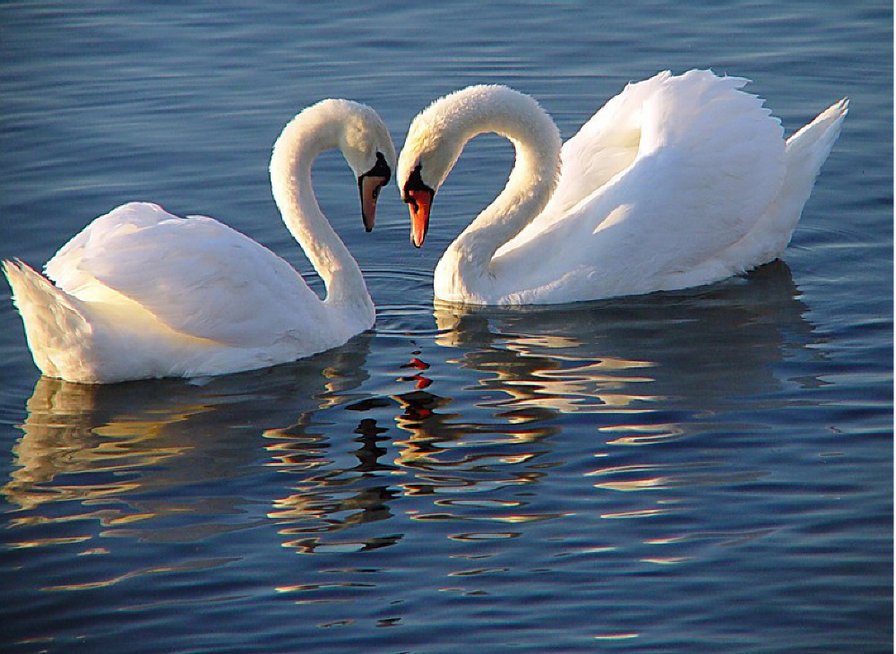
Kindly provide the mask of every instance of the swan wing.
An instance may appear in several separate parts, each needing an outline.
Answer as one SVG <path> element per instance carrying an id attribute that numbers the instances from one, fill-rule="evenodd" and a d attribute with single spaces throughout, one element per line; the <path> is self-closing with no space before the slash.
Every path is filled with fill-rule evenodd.
<path id="1" fill-rule="evenodd" d="M 114 305 L 122 312 L 148 312 L 171 329 L 189 335 L 231 345 L 252 346 L 268 344 L 294 330 L 299 331 L 315 323 L 315 308 L 322 303 L 292 266 L 269 250 L 246 236 L 215 220 L 204 216 L 178 217 L 153 204 L 130 202 L 97 219 L 69 242 L 46 265 L 46 274 L 68 293 L 86 302 L 98 302 Z"/>
<path id="2" fill-rule="evenodd" d="M 627 94 L 637 93 L 640 103 L 624 121 L 623 131 L 628 132 L 633 114 L 638 118 L 637 150 L 629 164 L 605 179 L 613 170 L 591 166 L 602 173 L 592 178 L 587 174 L 590 157 L 598 157 L 605 139 L 586 144 L 588 134 L 607 134 L 610 127 L 592 119 L 572 141 L 574 147 L 564 148 L 564 167 L 561 178 L 561 196 L 498 253 L 511 268 L 520 267 L 518 279 L 525 276 L 534 295 L 524 301 L 568 301 L 633 293 L 704 283 L 703 279 L 688 279 L 688 270 L 707 270 L 707 263 L 750 231 L 779 193 L 785 174 L 785 150 L 782 127 L 756 96 L 740 91 L 747 79 L 717 76 L 708 71 L 692 71 L 676 78 L 663 73 Z M 534 269 L 524 263 L 533 250 L 563 253 L 555 264 Z M 728 270 L 718 278 L 739 271 Z"/>
<path id="3" fill-rule="evenodd" d="M 780 191 L 786 173 L 785 148 L 782 126 L 758 97 L 740 90 L 749 81 L 742 78 L 718 77 L 708 71 L 691 71 L 679 77 L 669 77 L 642 105 L 642 127 L 638 153 L 631 167 L 622 173 L 619 188 L 614 190 L 618 205 L 632 205 L 627 212 L 633 229 L 651 233 L 649 239 L 654 251 L 668 250 L 674 243 L 676 252 L 669 255 L 669 263 L 684 268 L 693 266 L 742 238 L 761 217 Z M 593 205 L 583 211 L 590 215 L 594 231 L 610 215 L 597 190 L 583 202 Z"/>
<path id="4" fill-rule="evenodd" d="M 576 134 L 564 143 L 561 152 L 561 174 L 556 188 L 548 205 L 542 213 L 544 219 L 557 219 L 616 175 L 630 166 L 638 154 L 642 133 L 642 108 L 647 101 L 672 75 L 668 70 L 647 80 L 628 84 L 621 93 L 612 98 L 585 123 Z"/>
<path id="5" fill-rule="evenodd" d="M 647 80 L 630 84 L 619 94 L 606 103 L 563 147 L 561 174 L 555 191 L 545 209 L 527 228 L 528 235 L 533 235 L 564 219 L 578 203 L 594 198 L 594 194 L 618 175 L 631 172 L 636 161 L 641 168 L 653 166 L 658 177 L 668 181 L 666 200 L 672 200 L 671 189 L 692 189 L 691 199 L 708 200 L 711 188 L 720 194 L 739 188 L 741 197 L 731 196 L 731 201 L 752 199 L 741 213 L 758 216 L 751 207 L 768 205 L 784 177 L 784 154 L 783 131 L 778 120 L 772 117 L 759 98 L 740 90 L 749 80 L 736 77 L 718 77 L 710 71 L 692 70 L 678 77 L 666 70 Z M 643 188 L 638 193 L 659 196 L 661 190 Z M 594 218 L 602 219 L 607 216 L 591 213 Z M 684 168 L 672 168 L 680 162 Z"/>

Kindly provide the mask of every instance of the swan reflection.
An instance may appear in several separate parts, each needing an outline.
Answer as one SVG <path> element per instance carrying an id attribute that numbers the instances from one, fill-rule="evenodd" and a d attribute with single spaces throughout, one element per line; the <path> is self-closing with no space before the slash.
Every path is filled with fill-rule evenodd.
<path id="1" fill-rule="evenodd" d="M 374 419 L 364 418 L 359 421 L 354 440 L 361 446 L 345 455 L 358 461 L 354 465 L 328 451 L 331 443 L 322 434 L 315 434 L 314 426 L 305 420 L 286 429 L 267 430 L 265 436 L 277 442 L 266 447 L 277 462 L 278 470 L 298 476 L 290 487 L 292 493 L 275 501 L 273 509 L 266 516 L 278 524 L 278 533 L 286 539 L 282 545 L 302 553 L 365 551 L 395 544 L 402 536 L 371 531 L 360 533 L 363 526 L 393 517 L 389 505 L 398 495 L 384 476 L 395 469 L 381 460 L 387 449 L 381 446 L 388 440 L 387 429 L 379 427 Z M 352 528 L 352 538 L 342 537 L 338 533 Z"/>
<path id="2" fill-rule="evenodd" d="M 739 279 L 696 291 L 540 309 L 469 308 L 436 303 L 435 316 L 439 329 L 435 352 L 425 352 L 418 357 L 431 365 L 421 372 L 429 384 L 392 397 L 401 409 L 393 420 L 407 436 L 394 442 L 398 450 L 394 463 L 409 474 L 400 484 L 407 495 L 432 495 L 434 508 L 411 516 L 418 520 L 480 520 L 508 524 L 577 515 L 579 520 L 652 522 L 635 548 L 650 544 L 691 542 L 691 535 L 670 527 L 695 506 L 711 513 L 721 508 L 705 506 L 699 487 L 736 485 L 753 481 L 768 473 L 725 449 L 755 446 L 756 416 L 780 402 L 787 385 L 815 383 L 799 374 L 788 376 L 787 360 L 819 358 L 804 306 L 786 264 L 776 262 Z M 632 528 L 603 526 L 598 532 L 606 539 L 588 545 L 587 551 L 610 551 Z M 521 533 L 487 529 L 449 533 L 451 539 L 507 537 Z M 764 526 L 748 525 L 742 534 L 768 533 Z M 720 539 L 737 539 L 738 534 L 720 531 Z M 670 447 L 690 438 L 691 446 Z M 557 488 L 564 499 L 550 497 Z"/>
<path id="3" fill-rule="evenodd" d="M 811 341 L 811 326 L 802 318 L 805 310 L 786 264 L 777 261 L 756 271 L 749 276 L 700 291 L 568 305 L 562 308 L 492 309 L 462 308 L 437 302 L 435 316 L 441 333 L 436 343 L 458 350 L 457 364 L 486 374 L 478 382 L 483 388 L 500 390 L 507 398 L 493 404 L 505 407 L 539 407 L 559 413 L 635 414 L 661 406 L 707 411 L 722 409 L 732 398 L 771 392 L 781 386 L 775 370 L 791 346 Z"/>
<path id="4" fill-rule="evenodd" d="M 14 446 L 16 468 L 2 493 L 19 510 L 13 514 L 18 543 L 43 544 L 39 525 L 54 524 L 53 538 L 83 538 L 83 528 L 68 527 L 87 518 L 102 525 L 101 534 L 164 542 L 193 542 L 218 534 L 263 525 L 273 528 L 280 544 L 298 553 L 362 552 L 401 543 L 409 520 L 440 528 L 451 541 L 474 542 L 519 536 L 527 523 L 561 522 L 569 515 L 590 515 L 620 523 L 636 518 L 655 520 L 676 515 L 687 489 L 755 480 L 764 471 L 710 453 L 724 438 L 690 449 L 661 447 L 698 436 L 706 424 L 719 431 L 741 411 L 768 406 L 785 384 L 813 384 L 811 379 L 787 376 L 787 359 L 816 356 L 811 325 L 786 266 L 779 262 L 741 279 L 699 291 L 546 309 L 467 309 L 438 305 L 435 314 L 440 331 L 394 366 L 392 393 L 372 396 L 357 389 L 367 378 L 368 338 L 297 364 L 210 380 L 198 385 L 165 380 L 110 386 L 82 386 L 43 378 L 35 387 L 20 441 Z M 688 542 L 688 534 L 663 529 L 645 534 L 641 544 Z M 614 547 L 609 531 L 601 541 L 587 545 L 590 552 Z"/>
<path id="5" fill-rule="evenodd" d="M 244 480 L 257 473 L 260 446 L 259 425 L 307 425 L 314 413 L 339 404 L 368 377 L 369 335 L 361 335 L 340 348 L 291 364 L 239 374 L 193 381 L 160 380 L 111 385 L 84 385 L 40 377 L 29 400 L 21 438 L 13 447 L 15 467 L 1 490 L 7 502 L 18 507 L 10 524 L 22 530 L 16 535 L 18 546 L 43 544 L 38 528 L 32 534 L 28 526 L 55 524 L 54 534 L 67 529 L 82 534 L 83 527 L 65 527 L 87 519 L 97 520 L 106 529 L 99 534 L 167 542 L 192 542 L 211 535 L 271 522 L 265 515 L 255 516 L 246 507 L 248 489 Z M 268 446 L 270 465 L 291 471 L 313 467 L 313 458 L 296 460 L 296 450 L 286 454 L 282 439 Z"/>

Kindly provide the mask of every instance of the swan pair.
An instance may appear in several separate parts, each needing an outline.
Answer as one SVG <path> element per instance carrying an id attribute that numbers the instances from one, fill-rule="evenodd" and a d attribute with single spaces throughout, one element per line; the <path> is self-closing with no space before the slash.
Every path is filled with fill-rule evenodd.
<path id="1" fill-rule="evenodd" d="M 439 99 L 413 120 L 397 164 L 396 182 L 411 214 L 411 241 L 419 248 L 426 237 L 434 198 L 470 138 L 489 131 L 511 140 L 517 159 L 504 190 L 450 245 L 435 269 L 434 292 L 439 299 L 470 304 L 551 304 L 683 288 L 717 281 L 775 259 L 786 247 L 820 169 L 840 131 L 848 101 L 836 103 L 784 142 L 782 127 L 757 97 L 741 90 L 748 80 L 694 70 L 676 77 L 667 72 L 625 87 L 564 144 L 554 123 L 534 99 L 503 86 L 472 86 Z M 206 216 L 175 217 L 154 204 L 128 203 L 93 221 L 46 264 L 46 278 L 21 262 L 3 262 L 35 362 L 44 374 L 79 382 L 108 382 L 153 377 L 214 375 L 274 365 L 332 348 L 374 325 L 374 307 L 359 267 L 323 215 L 311 191 L 311 162 L 324 149 L 339 148 L 358 179 L 365 228 L 373 228 L 377 196 L 396 165 L 395 149 L 383 122 L 370 107 L 343 100 L 325 100 L 303 111 L 287 125 L 274 146 L 270 169 L 273 195 L 285 223 L 326 284 L 326 299 L 321 300 L 288 263 L 251 239 Z"/>

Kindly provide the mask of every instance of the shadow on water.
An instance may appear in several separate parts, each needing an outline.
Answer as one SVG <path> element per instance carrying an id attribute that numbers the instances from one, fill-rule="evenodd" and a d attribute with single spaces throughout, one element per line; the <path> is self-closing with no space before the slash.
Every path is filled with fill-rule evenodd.
<path id="1" fill-rule="evenodd" d="M 611 407 L 636 407 L 650 401 L 670 408 L 692 402 L 712 411 L 729 399 L 772 392 L 781 387 L 773 368 L 787 356 L 788 349 L 801 348 L 812 339 L 812 327 L 803 317 L 806 311 L 786 264 L 778 260 L 744 277 L 695 291 L 652 295 L 542 309 L 494 309 L 458 308 L 438 303 L 434 314 L 441 332 L 437 344 L 462 351 L 458 365 L 491 374 L 480 382 L 487 388 L 501 388 L 509 397 L 506 407 L 544 407 L 563 413 L 602 411 Z"/>
<path id="2" fill-rule="evenodd" d="M 27 417 L 21 427 L 23 434 L 13 448 L 15 469 L 1 490 L 4 499 L 16 508 L 10 513 L 19 548 L 28 525 L 71 523 L 83 518 L 95 518 L 116 534 L 156 540 L 197 540 L 215 531 L 235 528 L 225 524 L 165 529 L 166 520 L 183 526 L 185 516 L 209 514 L 234 515 L 245 513 L 244 502 L 256 500 L 250 480 L 266 456 L 259 440 L 259 425 L 275 426 L 310 422 L 315 412 L 340 403 L 368 378 L 366 365 L 371 335 L 361 335 L 342 347 L 295 363 L 234 375 L 196 380 L 157 380 L 109 385 L 81 385 L 44 377 L 39 379 L 27 404 Z M 140 531 L 140 523 L 152 522 L 154 528 Z"/>
<path id="3" fill-rule="evenodd" d="M 539 483 L 551 468 L 570 464 L 577 474 L 611 476 L 598 488 L 642 489 L 647 482 L 630 472 L 653 467 L 652 454 L 607 456 L 606 447 L 670 444 L 699 433 L 700 416 L 735 410 L 744 397 L 770 397 L 783 385 L 775 370 L 790 348 L 801 349 L 813 336 L 787 266 L 778 261 L 744 278 L 699 291 L 541 309 L 474 309 L 437 305 L 433 353 L 457 350 L 434 368 L 416 356 L 400 367 L 408 392 L 374 398 L 357 390 L 367 378 L 368 334 L 343 347 L 294 364 L 194 383 L 169 380 L 89 387 L 40 378 L 28 403 L 22 437 L 13 449 L 17 467 L 1 493 L 14 506 L 13 539 L 20 544 L 28 539 L 27 526 L 93 518 L 116 535 L 156 541 L 189 541 L 273 521 L 285 546 L 302 553 L 363 551 L 395 544 L 402 535 L 357 527 L 394 518 L 392 506 L 400 496 L 432 496 L 439 510 L 414 514 L 413 520 L 433 520 L 465 506 L 449 495 L 498 492 L 493 509 L 527 504 L 505 498 L 508 490 Z M 475 375 L 464 391 L 474 398 L 439 396 L 440 370 L 452 365 Z M 59 529 L 46 543 L 89 540 L 90 534 Z M 316 423 L 321 410 L 342 405 L 333 422 Z M 593 434 L 588 444 L 565 442 L 578 430 Z M 267 507 L 263 515 L 247 516 L 247 501 Z M 593 456 L 607 457 L 613 465 L 594 471 Z M 333 424 L 352 432 L 334 444 Z M 653 485 L 671 484 L 669 471 Z M 534 520 L 557 515 L 543 512 L 529 516 Z M 679 475 L 677 484 L 697 478 Z M 486 411 L 468 411 L 471 402 Z"/>
<path id="4" fill-rule="evenodd" d="M 540 309 L 435 308 L 436 331 L 418 339 L 410 360 L 394 364 L 390 394 L 374 395 L 364 389 L 384 382 L 368 373 L 371 340 L 399 341 L 397 334 L 363 335 L 343 347 L 288 366 L 192 382 L 165 380 L 105 386 L 85 386 L 41 378 L 29 400 L 21 437 L 13 449 L 16 466 L 2 490 L 9 526 L 3 537 L 7 567 L 67 548 L 78 565 L 22 580 L 10 601 L 37 588 L 60 599 L 72 590 L 97 600 L 101 613 L 126 608 L 133 612 L 178 602 L 181 585 L 192 583 L 194 596 L 209 602 L 262 595 L 287 617 L 304 616 L 296 628 L 302 634 L 321 626 L 348 625 L 386 598 L 402 597 L 374 614 L 392 625 L 417 609 L 414 597 L 474 598 L 495 602 L 512 596 L 519 607 L 551 595 L 547 622 L 564 615 L 573 634 L 593 632 L 593 619 L 568 619 L 582 603 L 609 615 L 656 592 L 655 582 L 696 584 L 720 597 L 715 617 L 732 624 L 747 619 L 750 607 L 737 602 L 737 589 L 720 570 L 755 560 L 731 554 L 741 548 L 774 553 L 776 535 L 794 529 L 780 498 L 781 480 L 808 473 L 791 470 L 781 445 L 766 447 L 782 424 L 761 425 L 763 412 L 788 403 L 787 387 L 814 385 L 815 336 L 786 264 L 777 262 L 740 279 L 695 291 Z M 832 490 L 810 480 L 784 503 L 788 511 L 804 512 Z M 618 615 L 612 627 L 634 638 L 643 628 L 637 619 Z M 554 579 L 570 574 L 587 581 L 556 597 Z M 62 614 L 79 626 L 85 603 L 63 603 Z M 766 593 L 782 593 L 792 579 L 765 578 Z M 831 564 L 807 562 L 799 578 Z M 30 620 L 20 615 L 15 628 L 27 635 Z M 254 566 L 252 576 L 241 573 L 240 564 Z M 70 632 L 60 626 L 58 642 Z"/>
<path id="5" fill-rule="evenodd" d="M 461 441 L 466 433 L 504 431 L 518 442 L 536 440 L 559 431 L 551 419 L 564 415 L 596 425 L 600 431 L 613 434 L 613 443 L 644 444 L 682 435 L 679 422 L 693 422 L 698 413 L 709 415 L 734 409 L 747 398 L 768 398 L 786 383 L 777 367 L 790 355 L 818 357 L 804 348 L 813 339 L 811 326 L 803 317 L 806 311 L 786 265 L 778 260 L 746 277 L 697 291 L 546 308 L 470 308 L 437 303 L 434 314 L 439 328 L 434 343 L 455 352 L 435 369 L 416 358 L 409 365 L 424 368 L 406 380 L 415 382 L 415 390 L 395 397 L 404 411 L 396 420 L 399 427 L 413 434 L 400 459 L 404 465 L 420 465 L 421 454 L 437 442 Z M 491 409 L 493 423 L 476 425 L 456 421 L 452 406 L 459 399 L 439 396 L 439 379 L 448 364 L 476 374 L 465 390 L 478 395 L 477 405 Z M 816 383 L 796 376 L 799 384 Z"/>
<path id="6" fill-rule="evenodd" d="M 755 417 L 784 404 L 787 385 L 807 386 L 818 383 L 800 362 L 787 370 L 787 359 L 814 361 L 822 356 L 808 347 L 815 337 L 787 265 L 779 260 L 746 276 L 701 290 L 557 307 L 510 309 L 456 307 L 438 303 L 434 313 L 439 329 L 431 345 L 402 365 L 407 392 L 364 400 L 346 407 L 368 416 L 389 416 L 404 436 L 393 439 L 394 482 L 404 496 L 431 496 L 433 510 L 414 509 L 413 520 L 491 519 L 515 523 L 559 517 L 565 513 L 540 509 L 538 497 L 519 500 L 515 495 L 546 482 L 590 492 L 566 503 L 570 510 L 597 511 L 606 516 L 662 511 L 670 488 L 725 486 L 756 480 L 768 474 L 763 456 L 744 456 L 736 450 L 761 452 L 771 429 Z M 601 491 L 644 491 L 639 499 L 605 495 L 589 507 L 593 487 Z M 472 532 L 449 531 L 445 536 L 462 540 Z M 451 396 L 440 394 L 442 386 L 453 389 Z M 491 536 L 520 535 L 504 531 Z"/>

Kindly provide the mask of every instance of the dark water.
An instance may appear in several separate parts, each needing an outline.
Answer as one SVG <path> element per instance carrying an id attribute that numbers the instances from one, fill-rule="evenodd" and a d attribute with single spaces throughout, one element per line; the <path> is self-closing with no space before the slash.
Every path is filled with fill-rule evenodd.
<path id="1" fill-rule="evenodd" d="M 278 219 L 265 176 L 270 147 L 286 120 L 323 96 L 343 96 L 370 103 L 383 115 L 399 147 L 410 119 L 434 97 L 474 82 L 504 82 L 537 97 L 567 137 L 627 81 L 698 66 L 749 77 L 790 133 L 841 96 L 851 97 L 850 115 L 783 260 L 742 278 L 691 291 L 546 309 L 458 311 L 432 305 L 431 272 L 443 248 L 504 183 L 511 147 L 487 136 L 472 143 L 440 194 L 439 218 L 421 252 L 409 247 L 406 210 L 393 188 L 382 196 L 375 233 L 362 232 L 355 187 L 338 154 L 322 156 L 314 171 L 320 201 L 365 271 L 378 311 L 377 329 L 335 350 L 293 365 L 199 382 L 157 381 L 91 388 L 38 378 L 5 285 L 0 293 L 0 580 L 0 650 L 12 652 L 826 652 L 891 652 L 893 635 L 892 256 L 892 6 L 890 2 L 498 3 L 280 3 L 257 1 L 242 7 L 234 3 L 3 2 L 0 6 L 0 254 L 39 265 L 91 219 L 128 200 L 154 200 L 179 213 L 209 213 L 264 242 L 308 274 L 308 266 Z"/>

